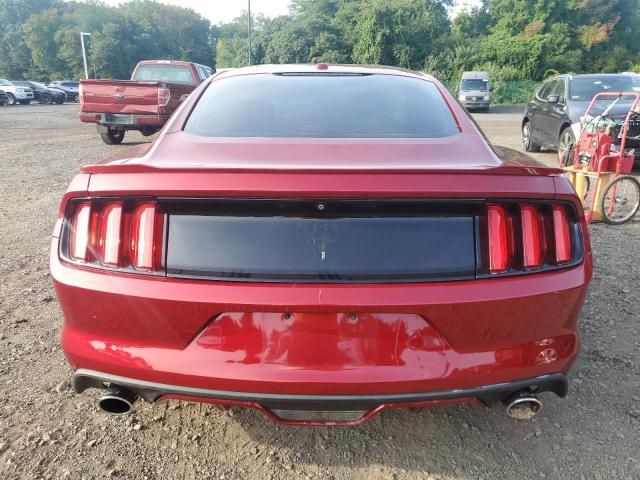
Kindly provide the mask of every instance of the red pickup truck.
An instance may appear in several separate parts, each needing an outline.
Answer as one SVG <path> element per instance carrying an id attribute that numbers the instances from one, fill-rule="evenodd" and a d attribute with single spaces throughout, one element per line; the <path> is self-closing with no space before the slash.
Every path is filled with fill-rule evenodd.
<path id="1" fill-rule="evenodd" d="M 137 130 L 147 137 L 159 131 L 179 105 L 196 86 L 216 72 L 213 68 L 190 62 L 162 60 L 139 61 L 132 74 L 131 80 L 81 80 L 79 93 L 81 105 L 80 119 L 84 122 L 96 123 L 98 132 L 106 144 L 113 145 L 122 143 L 126 130 Z"/>

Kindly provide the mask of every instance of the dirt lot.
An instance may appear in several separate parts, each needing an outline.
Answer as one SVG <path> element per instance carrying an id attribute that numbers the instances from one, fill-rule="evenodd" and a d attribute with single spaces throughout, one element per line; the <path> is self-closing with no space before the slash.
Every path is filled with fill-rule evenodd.
<path id="1" fill-rule="evenodd" d="M 47 268 L 49 243 L 59 199 L 80 165 L 92 162 L 120 147 L 106 147 L 92 128 L 77 121 L 77 105 L 0 107 L 0 411 L 0 478 L 68 478 L 72 479 L 123 478 L 167 479 L 186 478 L 253 479 L 273 478 L 396 479 L 480 479 L 521 478 L 640 479 L 640 294 L 640 220 L 621 227 L 595 226 L 591 229 L 596 262 L 595 278 L 582 317 L 583 351 L 572 377 L 571 393 L 565 401 L 546 393 L 544 410 L 534 421 L 521 423 L 508 418 L 499 406 L 489 409 L 477 406 L 438 407 L 419 414 L 402 411 L 385 412 L 364 426 L 352 428 L 308 428 L 278 427 L 256 412 L 240 409 L 225 411 L 206 406 L 173 402 L 152 406 L 141 404 L 134 415 L 117 419 L 98 412 L 95 389 L 79 396 L 71 393 L 68 382 L 71 372 L 57 343 L 62 318 L 53 295 Z M 519 141 L 519 114 L 479 114 L 477 118 L 491 140 L 517 149 Z M 149 141 L 134 133 L 126 141 Z M 553 155 L 538 154 L 543 160 L 552 161 Z"/>

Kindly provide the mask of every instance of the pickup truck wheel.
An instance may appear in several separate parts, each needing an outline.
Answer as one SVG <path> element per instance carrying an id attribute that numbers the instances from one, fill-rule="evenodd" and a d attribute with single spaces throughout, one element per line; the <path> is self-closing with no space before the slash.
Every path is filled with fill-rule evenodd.
<path id="1" fill-rule="evenodd" d="M 16 100 L 12 93 L 8 93 L 7 96 L 8 94 L 7 104 L 10 105 L 14 105 L 16 104 Z"/>
<path id="2" fill-rule="evenodd" d="M 118 145 L 122 143 L 124 138 L 125 132 L 124 130 L 118 130 L 110 128 L 107 133 L 100 133 L 103 142 L 109 145 Z"/>

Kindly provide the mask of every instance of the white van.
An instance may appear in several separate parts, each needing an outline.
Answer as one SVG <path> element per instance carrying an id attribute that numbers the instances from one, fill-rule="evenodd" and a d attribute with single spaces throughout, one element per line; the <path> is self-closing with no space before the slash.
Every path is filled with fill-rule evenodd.
<path id="1" fill-rule="evenodd" d="M 467 71 L 462 73 L 458 96 L 459 100 L 464 106 L 470 110 L 476 110 L 488 111 L 490 104 L 490 95 L 491 87 L 488 72 L 478 71 Z"/>

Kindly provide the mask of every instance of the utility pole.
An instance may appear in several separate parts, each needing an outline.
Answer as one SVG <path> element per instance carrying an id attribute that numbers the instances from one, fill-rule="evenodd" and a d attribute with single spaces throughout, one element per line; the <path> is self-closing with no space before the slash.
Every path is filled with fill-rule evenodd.
<path id="1" fill-rule="evenodd" d="M 247 0 L 248 2 L 248 18 L 247 22 L 248 30 L 248 65 L 252 65 L 252 32 L 251 9 L 251 1 Z"/>
<path id="2" fill-rule="evenodd" d="M 91 33 L 81 32 L 80 32 L 82 51 L 84 67 L 85 75 L 85 79 L 89 79 L 88 74 L 87 60 L 85 46 L 84 40 L 84 36 L 91 36 Z"/>

